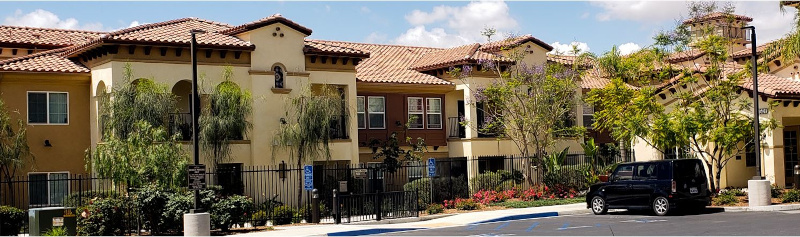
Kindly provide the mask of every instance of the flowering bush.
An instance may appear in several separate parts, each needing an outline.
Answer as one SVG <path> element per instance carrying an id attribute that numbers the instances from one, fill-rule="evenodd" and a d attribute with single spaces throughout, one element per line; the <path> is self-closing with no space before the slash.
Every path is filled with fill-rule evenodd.
<path id="1" fill-rule="evenodd" d="M 455 204 L 456 209 L 461 210 L 475 210 L 480 209 L 480 204 L 479 204 L 472 199 L 462 199 L 458 198 L 460 199 L 456 199 Z"/>

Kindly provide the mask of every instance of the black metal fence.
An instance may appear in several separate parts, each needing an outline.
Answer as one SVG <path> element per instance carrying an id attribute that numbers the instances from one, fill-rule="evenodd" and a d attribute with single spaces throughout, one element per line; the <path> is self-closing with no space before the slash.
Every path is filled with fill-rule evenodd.
<path id="1" fill-rule="evenodd" d="M 525 189 L 552 182 L 573 187 L 578 187 L 587 183 L 585 172 L 600 173 L 603 168 L 615 163 L 632 161 L 630 157 L 618 155 L 588 157 L 582 154 L 570 154 L 559 164 L 559 170 L 544 170 L 542 159 L 514 156 L 493 156 L 436 158 L 436 174 L 433 178 L 427 176 L 427 165 L 425 161 L 403 162 L 393 170 L 380 163 L 347 164 L 342 162 L 314 162 L 313 180 L 319 199 L 320 219 L 322 223 L 352 222 L 417 216 L 422 204 L 467 197 L 481 190 L 499 190 L 514 187 Z M 249 197 L 253 203 L 240 227 L 308 222 L 312 222 L 312 193 L 303 187 L 303 167 L 283 163 L 275 166 L 244 166 L 240 164 L 223 164 L 207 173 L 208 185 L 218 188 L 218 193 L 223 196 L 242 195 Z M 116 184 L 108 180 L 80 174 L 68 175 L 64 173 L 33 173 L 27 176 L 0 181 L 0 205 L 12 206 L 25 210 L 36 207 L 63 206 L 83 207 L 92 197 L 119 197 L 136 195 L 136 189 L 123 184 Z M 141 218 L 133 216 L 127 223 L 135 226 L 128 229 L 135 233 L 140 233 L 138 222 Z M 339 209 L 338 213 L 334 211 L 337 201 Z"/>

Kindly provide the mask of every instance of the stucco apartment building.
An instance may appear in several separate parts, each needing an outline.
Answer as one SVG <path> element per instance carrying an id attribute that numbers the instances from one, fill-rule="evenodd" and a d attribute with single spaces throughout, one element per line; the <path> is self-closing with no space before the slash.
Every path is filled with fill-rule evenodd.
<path id="1" fill-rule="evenodd" d="M 393 132 L 401 132 L 411 116 L 416 117 L 405 136 L 424 138 L 428 146 L 426 157 L 464 157 L 516 154 L 518 150 L 511 141 L 488 137 L 471 127 L 461 126 L 458 120 L 483 121 L 481 110 L 469 103 L 473 90 L 492 81 L 495 75 L 478 73 L 464 80 L 450 77 L 446 72 L 452 67 L 475 64 L 480 60 L 510 61 L 502 53 L 510 48 L 525 50 L 525 63 L 536 64 L 556 61 L 545 54 L 553 47 L 530 35 L 500 41 L 470 44 L 451 48 L 434 48 L 308 39 L 313 31 L 277 14 L 256 21 L 236 26 L 195 18 L 185 18 L 138 26 L 111 32 L 97 32 L 0 26 L 0 91 L 0 95 L 15 118 L 27 121 L 29 146 L 37 159 L 18 174 L 43 177 L 85 173 L 84 151 L 102 141 L 98 97 L 123 83 L 124 68 L 129 64 L 136 78 L 147 78 L 167 85 L 177 98 L 179 113 L 170 116 L 171 127 L 182 127 L 188 120 L 191 81 L 190 30 L 198 28 L 207 32 L 198 36 L 198 72 L 206 77 L 203 85 L 210 87 L 222 81 L 223 66 L 233 66 L 233 82 L 253 94 L 253 110 L 249 118 L 254 128 L 241 140 L 233 141 L 231 166 L 275 165 L 282 162 L 293 164 L 288 153 L 277 151 L 272 139 L 286 113 L 287 99 L 302 92 L 305 85 L 333 85 L 347 102 L 350 114 L 337 123 L 331 147 L 333 163 L 348 164 L 380 162 L 374 159 L 370 145 L 373 140 L 384 140 Z M 568 147 L 578 152 L 582 138 L 568 138 L 559 143 L 558 148 Z M 478 171 L 477 165 L 468 164 L 470 175 Z M 576 119 L 576 125 L 583 125 L 582 119 Z"/>
<path id="2" fill-rule="evenodd" d="M 800 144 L 797 138 L 800 128 L 800 61 L 796 60 L 783 62 L 778 58 L 762 55 L 766 46 L 774 42 L 770 42 L 756 47 L 759 62 L 769 59 L 768 72 L 758 74 L 759 114 L 761 121 L 765 121 L 772 116 L 783 126 L 767 133 L 766 137 L 761 140 L 762 174 L 773 183 L 781 187 L 793 186 L 793 166 L 798 164 L 798 148 Z M 721 67 L 724 73 L 735 73 L 745 69 L 745 65 L 751 61 L 751 50 L 745 31 L 739 28 L 754 20 L 747 16 L 717 13 L 712 13 L 702 17 L 684 21 L 695 33 L 695 37 L 701 37 L 704 28 L 712 25 L 715 33 L 729 38 L 731 43 L 727 48 L 728 60 Z M 721 187 L 747 187 L 747 180 L 756 174 L 755 150 L 749 147 L 746 152 L 735 156 L 721 172 Z M 705 71 L 709 62 L 708 55 L 694 47 L 689 50 L 671 55 L 668 59 L 670 63 L 700 73 Z M 658 92 L 658 101 L 665 105 L 668 111 L 676 105 L 676 95 L 691 88 L 679 83 L 680 78 L 676 77 L 659 85 L 655 85 Z M 676 147 L 663 154 L 642 142 L 637 142 L 634 148 L 636 160 L 668 159 L 684 156 L 689 149 Z M 741 85 L 740 98 L 752 101 L 752 78 L 744 78 Z M 777 102 L 778 105 L 773 112 L 766 109 L 771 102 Z M 701 90 L 708 85 L 701 80 L 697 86 Z M 754 111 L 740 111 L 751 115 Z"/>

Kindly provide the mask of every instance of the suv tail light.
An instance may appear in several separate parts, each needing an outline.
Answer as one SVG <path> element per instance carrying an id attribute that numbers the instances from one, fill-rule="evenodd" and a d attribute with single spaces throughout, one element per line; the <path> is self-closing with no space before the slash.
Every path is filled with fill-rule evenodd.
<path id="1" fill-rule="evenodd" d="M 675 193 L 677 190 L 677 186 L 676 181 L 673 180 L 671 183 L 671 189 L 672 193 Z"/>

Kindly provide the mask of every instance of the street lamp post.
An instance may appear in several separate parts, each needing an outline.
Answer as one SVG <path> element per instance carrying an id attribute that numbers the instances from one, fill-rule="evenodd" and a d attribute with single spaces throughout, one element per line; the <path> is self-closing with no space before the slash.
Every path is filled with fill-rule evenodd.
<path id="1" fill-rule="evenodd" d="M 756 162 L 756 175 L 750 178 L 754 180 L 759 180 L 763 179 L 761 170 L 762 164 L 760 144 L 761 145 L 760 139 L 759 118 L 759 107 L 758 86 L 757 55 L 757 48 L 755 28 L 754 26 L 747 26 L 740 29 L 750 29 L 751 45 L 751 61 L 752 65 L 751 72 L 753 80 L 753 87 L 752 91 L 754 114 L 753 122 L 754 126 L 754 150 Z"/>
<path id="2" fill-rule="evenodd" d="M 197 69 L 197 48 L 196 35 L 206 33 L 201 30 L 191 30 L 191 40 L 190 44 L 192 71 L 192 90 L 191 107 L 192 121 L 193 143 L 193 150 L 194 166 L 198 168 L 199 162 L 199 125 L 198 125 L 200 109 L 200 97 L 198 92 Z M 184 236 L 210 236 L 210 214 L 204 211 L 200 206 L 200 189 L 195 187 L 194 198 L 194 208 L 188 213 L 184 214 Z M 189 174 L 192 180 L 192 172 L 197 172 L 202 180 L 205 178 L 205 170 L 203 166 L 200 166 L 199 171 L 193 171 L 191 167 Z M 201 181 L 201 186 L 205 186 L 204 181 Z M 189 184 L 191 189 L 193 184 Z M 193 182 L 191 179 L 189 182 Z"/>

